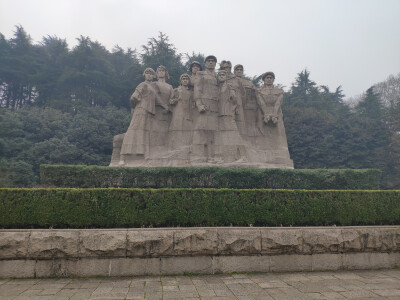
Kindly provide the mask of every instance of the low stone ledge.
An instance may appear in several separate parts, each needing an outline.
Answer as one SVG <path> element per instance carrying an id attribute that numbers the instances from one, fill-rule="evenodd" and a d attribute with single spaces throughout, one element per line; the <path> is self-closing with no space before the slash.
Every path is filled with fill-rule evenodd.
<path id="1" fill-rule="evenodd" d="M 0 260 L 0 277 L 28 278 L 33 277 L 56 277 L 111 276 L 159 275 L 192 273 L 207 274 L 242 272 L 270 272 L 303 271 L 347 270 L 360 269 L 371 269 L 392 268 L 400 265 L 400 252 L 384 253 L 364 252 L 366 253 L 320 254 L 305 255 L 289 254 L 266 256 L 181 256 L 153 258 L 92 258 L 70 259 L 61 258 L 49 260 Z"/>
<path id="2" fill-rule="evenodd" d="M 28 259 L 47 260 L 63 258 L 150 258 L 192 256 L 253 256 L 291 255 L 335 254 L 372 252 L 383 253 L 400 252 L 400 226 L 368 226 L 364 227 L 299 227 L 281 228 L 263 227 L 179 228 L 127 229 L 64 229 L 0 230 L 0 260 L 9 260 Z"/>

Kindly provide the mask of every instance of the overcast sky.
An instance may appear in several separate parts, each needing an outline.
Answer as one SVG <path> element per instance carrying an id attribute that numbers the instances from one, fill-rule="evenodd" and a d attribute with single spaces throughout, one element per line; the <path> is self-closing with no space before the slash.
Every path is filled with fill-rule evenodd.
<path id="1" fill-rule="evenodd" d="M 139 49 L 152 37 L 157 37 L 159 31 L 166 33 L 179 52 L 184 53 L 195 51 L 206 55 L 213 54 L 220 60 L 230 60 L 234 65 L 239 63 L 244 65 L 245 73 L 250 76 L 257 75 L 270 70 L 276 73 L 276 82 L 289 87 L 299 72 L 306 68 L 311 72 L 311 78 L 319 85 L 328 85 L 332 91 L 341 84 L 347 98 L 360 94 L 373 84 L 385 80 L 390 74 L 397 75 L 400 71 L 400 0 L 285 0 L 281 1 L 253 0 L 185 0 L 0 0 L 0 31 L 8 39 L 12 37 L 16 25 L 22 25 L 35 43 L 40 41 L 44 35 L 53 35 L 66 39 L 71 49 L 76 43 L 75 39 L 81 35 L 89 37 L 100 42 L 110 50 L 117 44 L 124 48 L 129 47 Z"/>

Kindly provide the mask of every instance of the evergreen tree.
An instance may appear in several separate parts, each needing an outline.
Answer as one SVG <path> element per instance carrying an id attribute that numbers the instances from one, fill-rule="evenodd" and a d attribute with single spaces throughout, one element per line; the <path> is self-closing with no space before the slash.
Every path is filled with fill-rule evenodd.
<path id="1" fill-rule="evenodd" d="M 110 57 L 110 61 L 113 66 L 114 70 L 113 86 L 111 90 L 112 98 L 112 104 L 118 107 L 124 107 L 130 109 L 129 103 L 129 99 L 136 86 L 144 80 L 142 74 L 143 70 L 138 58 L 136 51 L 129 48 L 125 52 L 120 46 L 116 46 L 113 51 Z"/>
<path id="2" fill-rule="evenodd" d="M 187 71 L 181 61 L 182 55 L 178 53 L 175 47 L 170 43 L 167 35 L 161 32 L 160 31 L 158 38 L 150 38 L 147 44 L 142 46 L 143 53 L 141 55 L 142 63 L 144 68 L 150 67 L 156 70 L 158 66 L 163 65 L 166 67 L 170 76 L 169 84 L 173 85 L 175 87 L 179 86 L 179 76 Z"/>
<path id="3" fill-rule="evenodd" d="M 0 38 L 1 44 L 0 74 L 2 89 L 2 93 L 1 98 L 2 106 L 13 109 L 17 109 L 21 108 L 25 105 L 34 103 L 37 96 L 37 91 L 34 83 L 38 68 L 37 60 L 38 56 L 36 49 L 32 44 L 31 38 L 25 31 L 22 26 L 16 26 L 14 37 L 9 40 L 7 46 L 3 37 Z"/>

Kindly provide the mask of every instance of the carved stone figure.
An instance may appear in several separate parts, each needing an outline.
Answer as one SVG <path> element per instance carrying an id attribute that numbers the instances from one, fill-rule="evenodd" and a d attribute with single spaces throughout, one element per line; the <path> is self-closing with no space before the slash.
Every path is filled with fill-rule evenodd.
<path id="1" fill-rule="evenodd" d="M 240 134 L 235 121 L 235 114 L 237 106 L 237 93 L 229 83 L 227 78 L 228 72 L 221 70 L 218 72 L 219 92 L 219 111 L 218 126 L 217 141 L 216 139 L 218 158 L 225 163 L 230 163 L 240 159 L 245 161 L 245 144 Z"/>
<path id="2" fill-rule="evenodd" d="M 155 73 L 153 69 L 147 68 L 144 72 L 145 81 L 138 85 L 136 89 L 130 98 L 131 105 L 134 109 L 130 125 L 124 136 L 120 152 L 120 160 L 119 165 L 129 164 L 135 160 L 143 160 L 149 153 L 149 146 L 150 132 L 155 113 L 155 104 L 157 95 L 152 83 Z"/>
<path id="3" fill-rule="evenodd" d="M 239 64 L 234 66 L 234 72 L 236 76 L 235 80 L 232 80 L 232 84 L 236 86 L 239 91 L 240 105 L 238 105 L 237 116 L 237 120 L 239 129 L 241 133 L 249 143 L 255 144 L 255 137 L 261 134 L 260 130 L 257 128 L 257 124 L 256 120 L 257 116 L 257 111 L 259 107 L 257 103 L 257 99 L 255 93 L 255 87 L 253 83 L 247 79 L 243 78 L 244 67 Z"/>
<path id="4" fill-rule="evenodd" d="M 220 64 L 220 70 L 222 70 L 226 71 L 226 75 L 227 79 L 228 80 L 236 76 L 233 74 L 232 73 L 232 63 L 230 61 L 222 60 Z"/>
<path id="5" fill-rule="evenodd" d="M 187 73 L 180 76 L 180 87 L 174 89 L 173 95 L 169 102 L 171 106 L 172 116 L 171 121 L 169 127 L 169 142 L 168 140 L 170 150 L 179 149 L 183 147 L 188 147 L 192 144 L 193 121 L 192 117 L 193 105 L 193 92 L 189 86 L 190 81 L 190 77 Z"/>
<path id="6" fill-rule="evenodd" d="M 260 88 L 256 90 L 256 96 L 260 106 L 259 115 L 257 119 L 258 127 L 263 135 L 256 137 L 256 146 L 257 148 L 269 151 L 270 155 L 272 156 L 271 160 L 277 163 L 284 163 L 290 161 L 286 136 L 281 107 L 283 99 L 283 90 L 279 88 L 274 87 L 273 83 L 275 79 L 275 76 L 273 72 L 267 72 L 263 74 L 262 79 L 264 81 L 264 85 Z"/>
<path id="7" fill-rule="evenodd" d="M 169 80 L 169 74 L 167 70 L 164 66 L 158 66 L 156 73 L 157 77 L 157 81 L 152 83 L 157 95 L 156 100 L 154 122 L 153 120 L 152 129 L 150 135 L 150 143 L 152 156 L 165 152 L 165 147 L 167 144 L 168 132 L 168 128 L 170 121 L 171 117 L 169 111 L 169 101 L 173 94 L 173 87 L 166 82 Z"/>
<path id="8" fill-rule="evenodd" d="M 190 88 L 193 89 L 195 80 L 197 75 L 197 72 L 203 70 L 201 64 L 197 61 L 193 61 L 190 65 L 189 69 L 191 73 L 190 80 Z M 193 101 L 193 105 L 192 114 L 193 124 L 195 123 L 199 115 L 199 112 L 197 108 L 196 109 L 196 105 L 195 101 Z"/>
<path id="9" fill-rule="evenodd" d="M 197 156 L 196 160 L 201 161 L 213 160 L 215 153 L 215 134 L 218 129 L 218 119 L 219 107 L 218 103 L 219 95 L 219 91 L 215 68 L 217 60 L 216 57 L 211 55 L 206 57 L 205 62 L 206 70 L 197 72 L 194 84 L 194 98 L 199 114 L 194 124 L 193 141 L 193 154 Z"/>

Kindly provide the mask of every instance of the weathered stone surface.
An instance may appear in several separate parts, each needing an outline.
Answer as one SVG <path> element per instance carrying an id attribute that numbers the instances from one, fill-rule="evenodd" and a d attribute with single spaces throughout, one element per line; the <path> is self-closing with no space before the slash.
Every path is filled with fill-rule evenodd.
<path id="1" fill-rule="evenodd" d="M 336 270 L 343 269 L 343 254 L 340 253 L 336 254 L 330 254 L 332 253 L 327 254 L 323 253 L 325 254 L 313 254 L 312 257 L 312 270 L 315 271 L 332 270 Z"/>
<path id="2" fill-rule="evenodd" d="M 214 258 L 214 273 L 221 273 L 244 272 L 269 272 L 271 263 L 270 256 L 218 256 Z"/>
<path id="3" fill-rule="evenodd" d="M 261 236 L 260 229 L 255 228 L 253 229 L 240 229 L 230 228 L 228 229 L 218 229 L 218 253 L 222 255 L 248 255 L 261 254 Z"/>
<path id="4" fill-rule="evenodd" d="M 69 261 L 64 259 L 54 259 L 50 260 L 38 260 L 36 261 L 35 270 L 35 276 L 38 277 L 66 277 L 71 275 L 70 271 L 68 267 Z"/>
<path id="5" fill-rule="evenodd" d="M 142 275 L 161 274 L 160 268 L 161 266 L 161 260 L 158 258 L 120 258 L 111 260 L 110 272 L 110 276 L 125 276 Z"/>
<path id="6" fill-rule="evenodd" d="M 202 229 L 197 229 L 177 230 L 174 235 L 174 255 L 214 255 L 218 254 L 217 235 L 217 229 L 213 229 L 201 228 Z"/>
<path id="7" fill-rule="evenodd" d="M 78 257 L 78 241 L 79 231 L 67 230 L 63 231 L 55 230 L 42 230 L 38 231 L 32 231 L 30 237 L 29 257 L 33 258 L 44 259 L 48 259 L 64 257 L 69 257 L 73 258 Z"/>
<path id="8" fill-rule="evenodd" d="M 303 248 L 302 252 L 305 254 L 326 253 L 338 253 L 342 251 L 343 241 L 340 229 L 324 228 L 316 228 L 312 230 L 302 230 L 303 234 Z"/>
<path id="9" fill-rule="evenodd" d="M 262 254 L 287 254 L 302 253 L 303 233 L 301 229 L 295 229 L 289 228 L 276 229 L 266 228 L 261 230 L 262 240 Z"/>
<path id="10" fill-rule="evenodd" d="M 81 258 L 83 259 L 72 260 L 68 260 L 66 267 L 70 275 L 68 276 L 110 276 L 110 267 L 112 259 L 96 258 Z M 116 259 L 118 258 L 113 258 Z"/>
<path id="11" fill-rule="evenodd" d="M 359 232 L 366 236 L 365 245 L 365 251 L 369 251 L 373 252 L 380 251 L 384 252 L 389 251 L 394 251 L 400 244 L 396 244 L 396 237 L 400 236 L 400 230 L 389 229 L 382 231 L 383 230 L 372 229 L 366 230 L 368 229 L 360 229 Z"/>
<path id="12" fill-rule="evenodd" d="M 213 258 L 209 256 L 197 256 L 193 257 L 165 257 L 161 258 L 161 266 L 160 270 L 161 274 L 178 274 L 191 273 L 208 274 L 213 272 L 212 266 L 212 262 Z"/>
<path id="13" fill-rule="evenodd" d="M 364 250 L 365 246 L 365 242 L 367 241 L 368 237 L 368 232 L 366 232 L 358 228 L 357 228 L 349 230 L 350 229 L 342 229 L 343 247 L 343 251 L 346 252 L 357 252 L 361 250 Z M 372 228 L 371 231 L 373 230 Z"/>
<path id="14" fill-rule="evenodd" d="M 0 259 L 23 258 L 27 256 L 29 232 L 7 231 L 0 231 Z"/>
<path id="15" fill-rule="evenodd" d="M 33 260 L 0 260 L 0 277 L 8 278 L 11 277 L 25 278 L 28 277 L 34 277 L 35 273 L 35 261 Z"/>
<path id="16" fill-rule="evenodd" d="M 79 238 L 80 244 L 80 257 L 126 257 L 127 230 L 82 230 Z"/>
<path id="17" fill-rule="evenodd" d="M 173 238 L 174 230 L 129 230 L 127 234 L 127 257 L 147 257 L 170 256 L 174 254 L 173 249 Z"/>
<path id="18" fill-rule="evenodd" d="M 271 261 L 270 270 L 273 271 L 312 271 L 312 255 L 270 255 Z"/>

